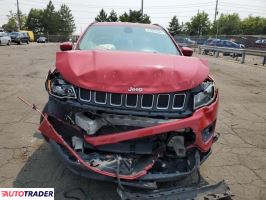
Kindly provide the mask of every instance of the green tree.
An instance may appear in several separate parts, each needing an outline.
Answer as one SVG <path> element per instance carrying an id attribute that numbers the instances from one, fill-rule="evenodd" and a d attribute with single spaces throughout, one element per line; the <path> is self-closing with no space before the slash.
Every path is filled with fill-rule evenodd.
<path id="1" fill-rule="evenodd" d="M 48 5 L 47 6 L 44 10 L 42 24 L 43 22 L 44 33 L 54 34 L 58 33 L 59 17 L 58 13 L 55 10 L 55 8 L 52 2 L 53 1 L 49 1 Z"/>
<path id="2" fill-rule="evenodd" d="M 43 23 L 42 19 L 43 21 L 43 17 L 44 11 L 41 9 L 31 9 L 28 15 L 26 23 L 26 26 L 28 30 L 32 30 L 35 34 L 39 33 L 43 33 L 44 29 Z"/>
<path id="3" fill-rule="evenodd" d="M 112 22 L 117 22 L 118 20 L 117 13 L 113 10 L 112 10 L 109 15 L 107 21 Z"/>
<path id="4" fill-rule="evenodd" d="M 206 35 L 210 33 L 211 25 L 208 15 L 208 14 L 203 11 L 204 12 L 201 12 L 191 18 L 190 22 L 187 22 L 185 25 L 185 32 L 190 35 L 198 35 L 198 36 L 202 35 Z"/>
<path id="5" fill-rule="evenodd" d="M 8 19 L 8 22 L 7 23 L 2 25 L 2 28 L 6 31 L 16 31 L 18 30 L 18 26 L 17 17 L 12 11 L 9 11 L 9 15 L 7 15 Z"/>
<path id="6" fill-rule="evenodd" d="M 241 30 L 241 20 L 238 14 L 236 13 L 232 13 L 234 14 L 226 14 L 228 15 L 221 14 L 221 15 L 218 20 L 218 28 L 219 34 L 226 35 L 233 35 L 240 34 Z M 215 26 L 214 28 L 216 28 Z"/>
<path id="7" fill-rule="evenodd" d="M 266 33 L 266 18 L 257 16 L 258 17 L 249 16 L 242 21 L 241 25 L 241 29 L 243 34 L 251 35 L 256 34 L 265 35 Z"/>
<path id="8" fill-rule="evenodd" d="M 58 12 L 59 19 L 58 30 L 59 33 L 65 35 L 69 35 L 73 33 L 76 27 L 75 26 L 74 18 L 71 12 L 71 11 L 67 5 L 63 4 L 62 4 L 59 11 Z"/>
<path id="9" fill-rule="evenodd" d="M 100 22 L 104 22 L 108 21 L 107 14 L 104 10 L 105 9 L 101 9 L 98 15 L 96 16 L 95 21 Z"/>
<path id="10" fill-rule="evenodd" d="M 125 12 L 125 13 L 120 16 L 119 19 L 122 22 L 126 22 L 141 23 L 150 24 L 151 22 L 150 17 L 146 14 L 142 15 L 142 13 L 139 9 L 139 11 L 135 10 L 131 10 L 130 8 L 129 13 L 129 14 Z"/>
<path id="11" fill-rule="evenodd" d="M 18 17 L 17 13 L 14 13 L 11 11 L 10 10 L 8 16 L 7 14 L 8 22 L 2 26 L 5 31 L 18 31 L 19 29 L 18 21 Z M 27 15 L 26 15 L 21 12 L 20 13 L 20 17 L 21 27 L 22 31 L 24 29 L 26 29 L 26 25 Z"/>
<path id="12" fill-rule="evenodd" d="M 169 33 L 173 36 L 180 34 L 182 31 L 182 26 L 180 26 L 178 21 L 177 16 L 174 16 L 169 23 L 169 25 L 168 29 Z"/>

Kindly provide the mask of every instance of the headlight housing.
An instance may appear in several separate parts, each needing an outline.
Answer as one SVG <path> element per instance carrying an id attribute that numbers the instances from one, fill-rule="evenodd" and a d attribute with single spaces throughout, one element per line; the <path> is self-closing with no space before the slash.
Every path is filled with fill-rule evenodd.
<path id="1" fill-rule="evenodd" d="M 200 85 L 201 91 L 194 95 L 194 110 L 206 105 L 212 103 L 215 98 L 215 85 L 213 81 L 208 80 L 206 81 L 205 81 Z"/>
<path id="2" fill-rule="evenodd" d="M 57 98 L 66 99 L 76 99 L 77 97 L 74 87 L 70 84 L 65 81 L 60 77 L 55 77 L 54 79 L 50 80 L 48 80 L 48 90 L 51 95 L 57 97 Z"/>

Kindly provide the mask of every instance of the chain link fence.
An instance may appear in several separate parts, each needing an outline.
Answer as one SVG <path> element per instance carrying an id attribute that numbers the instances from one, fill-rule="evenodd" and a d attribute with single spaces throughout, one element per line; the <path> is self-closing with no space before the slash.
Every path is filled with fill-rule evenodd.
<path id="1" fill-rule="evenodd" d="M 245 45 L 246 48 L 251 49 L 266 50 L 266 35 L 257 35 L 259 36 L 251 35 L 227 35 L 211 36 L 212 35 L 204 36 L 189 36 L 181 35 L 178 35 L 174 36 L 175 40 L 179 43 L 184 43 L 190 45 L 202 45 L 207 44 L 208 39 L 217 39 L 234 41 L 234 42 Z"/>

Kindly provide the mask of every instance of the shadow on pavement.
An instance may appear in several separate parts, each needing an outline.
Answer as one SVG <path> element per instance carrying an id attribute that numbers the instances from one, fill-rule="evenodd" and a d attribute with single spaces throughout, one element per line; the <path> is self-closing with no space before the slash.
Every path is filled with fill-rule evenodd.
<path id="1" fill-rule="evenodd" d="M 113 200 L 118 200 L 120 199 L 116 191 L 117 187 L 116 184 L 106 182 L 102 182 L 88 179 L 78 176 L 74 174 L 63 165 L 53 152 L 48 143 L 44 142 L 32 154 L 28 159 L 13 183 L 13 187 L 24 187 L 31 188 L 29 187 L 38 188 L 38 187 L 45 188 L 55 188 L 55 200 L 106 200 L 104 199 Z M 178 182 L 173 185 L 169 185 L 166 187 L 174 187 L 179 186 L 179 187 L 183 184 L 191 181 L 195 183 L 199 180 L 197 176 L 186 177 L 188 180 L 185 179 Z M 34 133 L 34 137 L 40 138 L 40 133 Z M 207 183 L 201 176 L 201 181 Z"/>
<path id="2" fill-rule="evenodd" d="M 108 199 L 113 200 L 118 200 L 119 198 L 116 192 L 116 185 L 111 183 L 101 182 L 93 180 L 86 179 L 78 176 L 69 171 L 53 153 L 49 145 L 45 142 L 30 156 L 24 166 L 19 173 L 13 183 L 13 187 L 50 187 L 55 188 L 55 199 L 58 200 L 100 200 Z"/>

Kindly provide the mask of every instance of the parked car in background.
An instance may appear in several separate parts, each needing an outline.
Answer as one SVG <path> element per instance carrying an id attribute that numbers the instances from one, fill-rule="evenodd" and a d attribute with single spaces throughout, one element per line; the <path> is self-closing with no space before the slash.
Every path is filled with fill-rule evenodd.
<path id="1" fill-rule="evenodd" d="M 37 39 L 37 43 L 46 43 L 47 42 L 47 38 L 45 37 L 40 37 Z"/>
<path id="2" fill-rule="evenodd" d="M 11 45 L 11 39 L 9 35 L 7 34 L 9 33 L 1 32 L 0 33 L 0 42 L 1 46 L 2 44 L 10 46 L 8 45 Z"/>
<path id="3" fill-rule="evenodd" d="M 29 37 L 29 41 L 32 42 L 34 42 L 35 41 L 34 34 L 32 31 L 26 30 L 22 30 L 19 32 L 26 33 L 27 33 Z"/>
<path id="4" fill-rule="evenodd" d="M 176 37 L 174 38 L 176 42 L 177 42 L 179 46 L 184 47 L 190 47 L 191 45 L 195 45 L 196 43 L 196 41 L 189 39 L 191 38 L 183 37 Z"/>
<path id="5" fill-rule="evenodd" d="M 222 40 L 218 39 L 214 39 L 209 41 L 207 39 L 207 44 L 205 45 L 213 46 L 229 48 L 235 48 L 237 49 L 244 48 L 246 47 L 242 44 L 239 44 L 235 42 L 233 42 L 229 40 Z M 237 57 L 241 56 L 241 54 L 223 53 L 224 56 L 228 56 L 231 55 L 233 57 Z M 206 50 L 204 50 L 204 54 L 208 54 L 212 51 Z"/>
<path id="6" fill-rule="evenodd" d="M 29 36 L 27 32 L 13 32 L 10 34 L 11 40 L 11 42 L 19 44 L 25 43 L 29 44 Z"/>
<path id="7" fill-rule="evenodd" d="M 266 44 L 266 39 L 258 39 L 260 40 L 256 40 L 255 43 L 258 44 Z"/>
<path id="8" fill-rule="evenodd" d="M 207 45 L 214 46 L 222 47 L 233 48 L 244 48 L 246 47 L 242 44 L 238 44 L 238 43 L 227 40 L 221 40 L 218 39 L 214 40 Z"/>

